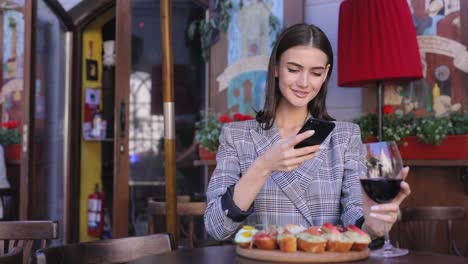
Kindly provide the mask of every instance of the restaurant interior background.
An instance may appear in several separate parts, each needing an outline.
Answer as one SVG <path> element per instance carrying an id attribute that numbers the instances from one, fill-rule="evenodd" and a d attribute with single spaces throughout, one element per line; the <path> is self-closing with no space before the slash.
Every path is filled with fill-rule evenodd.
<path id="1" fill-rule="evenodd" d="M 131 12 L 121 11 L 115 1 L 51 1 L 0 0 L 0 46 L 3 65 L 0 96 L 1 122 L 18 120 L 23 134 L 23 157 L 6 159 L 7 177 L 11 186 L 12 206 L 4 209 L 3 219 L 55 219 L 60 221 L 60 243 L 130 235 L 139 235 L 147 233 L 146 202 L 147 197 L 164 197 L 164 171 L 160 4 L 158 0 L 131 0 Z M 339 0 L 276 0 L 248 1 L 232 0 L 231 20 L 227 32 L 219 32 L 209 51 L 209 60 L 206 64 L 200 55 L 203 51 L 198 41 L 188 39 L 187 30 L 191 22 L 205 18 L 209 2 L 212 10 L 214 1 L 174 0 L 172 4 L 173 32 L 177 176 L 177 193 L 203 199 L 207 167 L 193 165 L 199 158 L 194 140 L 195 122 L 201 119 L 200 110 L 212 109 L 219 114 L 236 113 L 250 114 L 262 107 L 267 63 L 271 45 L 281 27 L 303 22 L 315 24 L 324 30 L 332 43 L 337 66 Z M 385 104 L 421 115 L 447 110 L 468 111 L 468 36 L 463 29 L 468 27 L 468 0 L 408 0 L 416 27 L 424 75 L 424 80 L 397 87 L 386 87 Z M 412 159 L 405 162 L 412 167 L 409 179 L 413 192 L 403 206 L 456 205 L 468 208 L 468 158 L 457 160 L 440 160 Z M 338 87 L 336 68 L 331 78 L 327 102 L 330 114 L 338 120 L 351 120 L 367 112 L 375 112 L 375 89 L 366 89 Z M 93 193 L 96 183 L 104 192 L 105 218 L 103 232 L 98 238 L 87 233 L 87 198 Z M 468 220 L 455 225 L 457 243 L 464 245 L 468 232 Z M 439 101 L 433 101 L 433 91 L 439 91 Z"/>

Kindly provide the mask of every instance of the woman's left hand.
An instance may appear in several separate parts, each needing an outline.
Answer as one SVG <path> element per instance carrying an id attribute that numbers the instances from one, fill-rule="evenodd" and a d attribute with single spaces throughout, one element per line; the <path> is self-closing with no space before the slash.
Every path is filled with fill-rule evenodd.
<path id="1" fill-rule="evenodd" d="M 400 205 L 403 201 L 411 192 L 409 184 L 404 181 L 408 175 L 409 171 L 409 167 L 405 167 L 401 172 L 403 181 L 401 182 L 400 187 L 401 189 L 399 193 L 390 203 L 380 204 L 377 203 L 368 197 L 366 193 L 362 190 L 363 196 L 363 205 L 365 221 L 363 225 L 363 229 L 373 237 L 379 236 L 383 236 L 385 233 L 385 226 L 381 223 L 384 222 L 388 230 L 390 230 L 394 223 L 398 220 L 398 216 L 400 212 Z"/>

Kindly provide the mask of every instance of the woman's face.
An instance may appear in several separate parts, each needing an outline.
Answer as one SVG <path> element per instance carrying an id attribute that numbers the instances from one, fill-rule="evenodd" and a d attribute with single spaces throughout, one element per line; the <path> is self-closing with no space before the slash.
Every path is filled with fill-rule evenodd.
<path id="1" fill-rule="evenodd" d="M 308 46 L 295 46 L 285 51 L 281 56 L 279 64 L 276 69 L 276 77 L 278 77 L 280 90 L 282 95 L 282 103 L 287 103 L 295 107 L 304 107 L 318 94 L 327 75 L 330 66 L 327 62 L 327 55 L 319 49 Z"/>

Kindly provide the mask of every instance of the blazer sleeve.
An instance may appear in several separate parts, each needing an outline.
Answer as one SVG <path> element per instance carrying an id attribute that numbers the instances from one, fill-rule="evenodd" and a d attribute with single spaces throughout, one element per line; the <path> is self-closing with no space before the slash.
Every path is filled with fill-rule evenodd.
<path id="1" fill-rule="evenodd" d="M 233 143 L 231 122 L 223 125 L 222 131 L 220 137 L 220 145 L 218 149 L 216 158 L 217 164 L 209 183 L 207 191 L 207 207 L 205 211 L 204 218 L 205 229 L 210 236 L 217 240 L 224 240 L 232 236 L 243 222 L 236 222 L 227 216 L 222 207 L 221 198 L 226 192 L 228 187 L 237 183 L 240 177 L 240 164 L 237 151 L 236 150 Z"/>
<path id="2" fill-rule="evenodd" d="M 361 140 L 360 130 L 358 126 L 350 123 L 351 126 L 350 131 L 351 131 L 349 141 L 344 153 L 344 174 L 341 199 L 341 205 L 343 209 L 341 216 L 342 223 L 346 226 L 350 224 L 356 224 L 363 215 L 362 202 L 362 196 L 361 187 L 359 179 L 360 175 L 365 169 L 365 158 L 366 152 Z"/>

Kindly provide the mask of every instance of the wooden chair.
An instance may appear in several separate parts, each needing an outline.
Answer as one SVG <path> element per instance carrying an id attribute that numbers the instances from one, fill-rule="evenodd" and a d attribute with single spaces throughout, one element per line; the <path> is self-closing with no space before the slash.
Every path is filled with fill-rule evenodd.
<path id="1" fill-rule="evenodd" d="M 463 255 L 456 246 L 453 235 L 453 221 L 465 219 L 466 213 L 464 207 L 456 207 L 449 206 L 445 207 L 423 207 L 405 208 L 401 209 L 401 218 L 397 226 L 398 228 L 398 241 L 400 245 L 402 241 L 406 242 L 403 247 L 415 250 L 426 251 L 434 251 L 434 247 L 438 232 L 437 228 L 440 223 L 445 224 L 446 228 L 446 235 L 448 243 L 448 254 Z"/>
<path id="2" fill-rule="evenodd" d="M 189 200 L 183 199 L 178 198 L 177 209 L 177 214 L 179 217 L 186 217 L 188 220 L 187 236 L 188 240 L 188 247 L 193 248 L 196 240 L 195 229 L 195 217 L 203 216 L 206 208 L 206 202 L 190 202 Z M 166 202 L 161 201 L 157 201 L 150 197 L 148 200 L 147 214 L 148 218 L 148 233 L 152 234 L 156 232 L 156 217 L 166 216 Z M 179 227 L 179 232 L 181 229 Z"/>
<path id="3" fill-rule="evenodd" d="M 75 264 L 81 263 L 85 264 L 92 263 L 124 263 L 147 256 L 173 251 L 173 240 L 170 234 L 157 234 L 144 236 L 120 238 L 81 243 L 62 245 L 64 246 L 51 247 L 38 250 L 32 259 L 32 263 L 43 264 Z"/>
<path id="4" fill-rule="evenodd" d="M 7 253 L 3 255 L 0 255 L 0 264 L 21 264 L 23 261 L 23 248 L 19 247 L 15 247 Z"/>
<path id="5" fill-rule="evenodd" d="M 40 247 L 44 248 L 48 240 L 54 239 L 58 238 L 58 221 L 6 221 L 4 222 L 0 222 L 0 255 L 9 253 L 15 247 L 19 247 L 23 248 L 23 263 L 28 263 L 30 255 L 32 254 L 34 241 L 40 241 Z"/>

